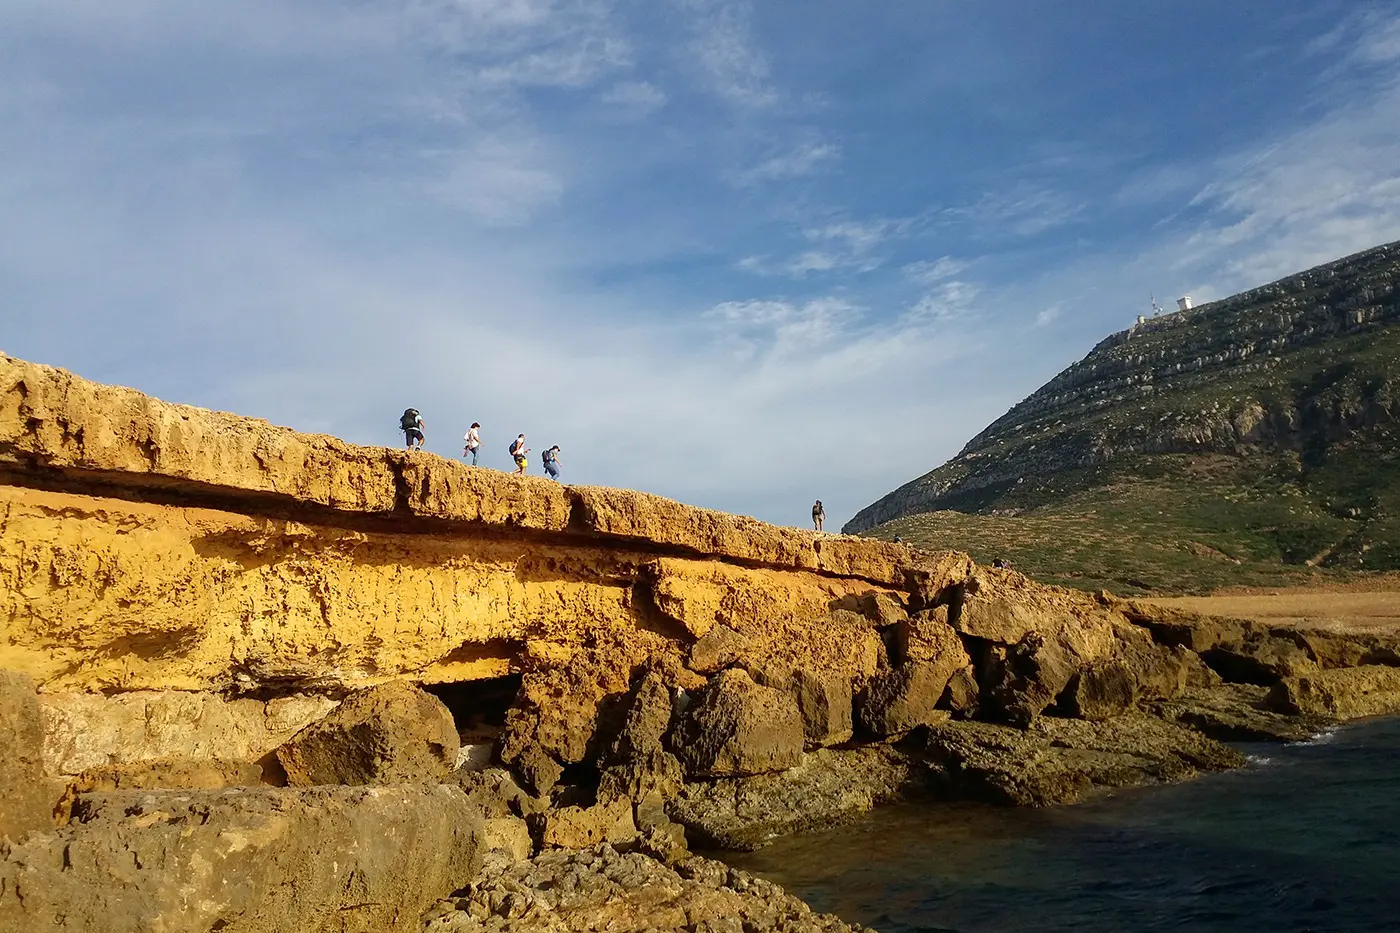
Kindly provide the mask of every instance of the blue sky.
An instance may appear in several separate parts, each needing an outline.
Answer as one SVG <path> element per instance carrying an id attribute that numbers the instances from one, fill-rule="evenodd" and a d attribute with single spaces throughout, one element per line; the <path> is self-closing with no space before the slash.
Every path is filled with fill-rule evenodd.
<path id="1" fill-rule="evenodd" d="M 816 496 L 828 503 L 829 525 L 949 457 L 992 419 L 1157 300 L 1216 298 L 1400 236 L 1400 0 L 1156 0 L 841 2 L 834 0 L 204 0 L 0 0 L 0 349 L 181 402 L 226 409 L 363 443 L 396 443 L 397 414 L 410 404 L 424 411 L 431 450 L 453 456 L 470 421 L 482 421 L 487 461 L 505 467 L 508 439 L 525 430 L 535 451 L 557 442 L 568 480 L 642 488 L 704 505 L 799 525 Z"/>

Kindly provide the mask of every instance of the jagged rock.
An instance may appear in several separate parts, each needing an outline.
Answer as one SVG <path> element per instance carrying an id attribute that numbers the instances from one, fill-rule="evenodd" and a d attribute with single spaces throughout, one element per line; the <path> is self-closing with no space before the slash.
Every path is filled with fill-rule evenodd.
<path id="1" fill-rule="evenodd" d="M 853 734 L 853 689 L 849 677 L 838 671 L 816 671 L 805 668 L 790 670 L 785 668 L 761 667 L 750 671 L 757 683 L 788 692 L 796 699 L 803 722 L 805 743 L 807 747 L 822 747 L 841 744 L 850 740 Z"/>
<path id="2" fill-rule="evenodd" d="M 1305 741 L 1321 731 L 1332 721 L 1324 717 L 1283 714 L 1269 707 L 1270 688 L 1244 684 L 1222 684 L 1211 687 L 1189 687 L 1170 699 L 1152 701 L 1144 707 L 1154 714 L 1197 730 L 1210 737 L 1223 742 L 1268 741 Z"/>
<path id="3" fill-rule="evenodd" d="M 487 818 L 504 817 L 511 815 L 522 817 L 547 809 L 550 803 L 548 796 L 534 796 L 518 785 L 510 772 L 500 768 L 489 768 L 479 771 L 459 771 L 455 775 L 458 784 L 472 805 L 480 809 Z"/>
<path id="4" fill-rule="evenodd" d="M 948 722 L 930 727 L 926 748 L 940 781 L 948 791 L 964 796 L 1015 805 L 1044 806 L 1077 801 L 1096 788 L 1184 780 L 1204 771 L 1226 770 L 1245 764 L 1240 753 L 1193 730 L 1135 711 L 1099 723 L 1042 717 L 1025 729 L 980 722 Z"/>
<path id="5" fill-rule="evenodd" d="M 975 669 L 970 665 L 954 673 L 949 679 L 946 691 L 940 704 L 959 716 L 971 716 L 977 710 L 979 689 Z"/>
<path id="6" fill-rule="evenodd" d="M 895 651 L 893 660 L 897 665 L 912 661 L 951 664 L 956 670 L 966 667 L 971 661 L 957 632 L 948 622 L 948 608 L 943 606 L 930 611 L 921 612 L 896 624 L 894 630 Z"/>
<path id="7" fill-rule="evenodd" d="M 786 692 L 756 684 L 745 671 L 728 670 L 717 675 L 682 720 L 674 745 L 676 752 L 690 775 L 708 777 L 749 775 L 781 770 L 796 765 L 801 759 L 804 731 L 803 720 L 796 700 Z"/>
<path id="8" fill-rule="evenodd" d="M 859 702 L 859 717 L 862 728 L 875 736 L 896 736 L 947 717 L 947 713 L 936 709 L 951 676 L 961 668 L 950 662 L 928 661 L 907 663 L 893 671 L 873 679 L 863 692 Z"/>
<path id="9" fill-rule="evenodd" d="M 331 917 L 337 933 L 382 933 L 416 930 L 424 908 L 472 880 L 480 865 L 484 843 L 481 817 L 455 787 L 399 787 L 375 788 L 252 789 L 191 792 L 128 792 L 83 797 L 75 811 L 77 821 L 62 829 L 34 835 L 0 857 L 0 929 L 19 931 L 64 930 L 73 933 L 200 933 L 219 929 L 246 933 L 303 933 L 324 928 Z"/>
<path id="10" fill-rule="evenodd" d="M 0 669 L 0 839 L 20 840 L 33 830 L 52 828 L 53 824 L 53 808 L 58 795 L 55 788 L 44 778 L 42 759 L 43 733 L 38 701 L 33 681 L 27 674 Z"/>
<path id="11" fill-rule="evenodd" d="M 744 655 L 748 642 L 746 638 L 727 626 L 717 625 L 711 629 L 691 647 L 689 658 L 689 668 L 701 674 L 714 674 L 734 664 Z"/>
<path id="12" fill-rule="evenodd" d="M 531 815 L 526 819 L 539 847 L 584 848 L 603 842 L 622 844 L 633 840 L 637 834 L 632 801 L 624 798 L 598 803 L 590 807 L 569 806 L 554 808 Z"/>
<path id="13" fill-rule="evenodd" d="M 899 751 L 882 745 L 849 749 L 823 749 L 804 755 L 799 766 L 777 774 L 693 782 L 667 804 L 667 813 L 696 839 L 708 845 L 732 849 L 755 849 L 779 836 L 831 825 L 864 813 L 877 804 L 901 797 L 912 782 L 918 781 L 921 770 Z"/>
<path id="14" fill-rule="evenodd" d="M 887 593 L 873 592 L 861 596 L 858 601 L 857 611 L 877 626 L 882 627 L 896 624 L 908 618 L 908 613 L 904 605 Z"/>
<path id="15" fill-rule="evenodd" d="M 525 862 L 494 861 L 460 898 L 440 903 L 426 917 L 423 933 L 581 933 L 605 929 L 611 933 L 652 933 L 672 930 L 699 933 L 863 933 L 861 928 L 848 926 L 835 917 L 815 914 L 806 905 L 769 882 L 714 861 L 696 857 L 685 858 L 672 868 L 643 852 L 619 853 L 606 843 L 581 852 L 549 850 Z"/>
<path id="16" fill-rule="evenodd" d="M 562 777 L 564 770 L 563 766 L 539 745 L 532 744 L 527 746 L 516 754 L 512 762 L 513 767 L 523 780 L 526 786 L 539 795 L 547 795 Z"/>
<path id="17" fill-rule="evenodd" d="M 1220 681 L 1195 653 L 1180 646 L 1170 648 L 1152 643 L 1144 638 L 1127 637 L 1112 657 L 1091 663 L 1075 674 L 1057 701 L 1067 714 L 1081 719 L 1100 720 L 1118 715 L 1145 700 L 1169 698 L 1189 687 L 1207 687 Z"/>
<path id="18" fill-rule="evenodd" d="M 456 763 L 459 741 L 452 715 L 439 699 L 406 682 L 396 681 L 353 693 L 328 717 L 300 731 L 275 753 L 292 786 L 307 786 L 327 784 L 391 784 L 424 781 L 442 782 L 449 778 Z"/>
<path id="19" fill-rule="evenodd" d="M 1289 713 L 1318 716 L 1344 720 L 1400 712 L 1400 667 L 1369 665 L 1363 667 L 1328 670 L 1315 669 L 1307 673 L 1290 676 L 1276 684 L 1270 695 L 1271 706 Z"/>
<path id="20" fill-rule="evenodd" d="M 596 794 L 601 801 L 622 798 L 640 800 L 654 793 L 668 798 L 679 790 L 683 777 L 682 765 L 678 758 L 669 752 L 657 748 L 648 753 L 630 758 L 623 763 L 607 767 L 601 773 Z"/>
<path id="21" fill-rule="evenodd" d="M 650 639 L 658 636 L 635 637 L 619 631 L 601 632 L 587 648 L 570 649 L 559 658 L 545 651 L 536 654 L 532 643 L 519 691 L 506 715 L 498 752 L 501 761 L 516 768 L 523 778 L 540 792 L 546 792 L 559 777 L 554 771 L 559 766 L 598 761 L 618 735 L 626 718 L 634 674 L 645 665 L 669 661 L 673 669 L 679 666 Z"/>
<path id="22" fill-rule="evenodd" d="M 684 826 L 671 820 L 666 810 L 666 800 L 657 792 L 637 801 L 633 811 L 639 835 L 638 845 L 639 849 L 668 864 L 674 864 L 690 855 Z"/>
<path id="23" fill-rule="evenodd" d="M 663 674 L 656 670 L 648 670 L 633 691 L 629 708 L 621 728 L 608 753 L 608 759 L 616 763 L 661 750 L 663 741 L 670 728 L 673 710 L 672 690 Z"/>

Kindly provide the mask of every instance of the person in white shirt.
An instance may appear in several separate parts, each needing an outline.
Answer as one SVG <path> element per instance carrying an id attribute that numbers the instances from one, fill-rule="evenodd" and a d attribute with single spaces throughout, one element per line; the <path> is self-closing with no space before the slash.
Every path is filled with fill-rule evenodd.
<path id="1" fill-rule="evenodd" d="M 469 430 L 464 436 L 465 443 L 463 457 L 471 456 L 471 465 L 475 466 L 478 465 L 478 451 L 480 446 L 479 429 L 479 423 L 473 422 Z"/>
<path id="2" fill-rule="evenodd" d="M 527 456 L 530 451 L 525 445 L 525 436 L 522 432 L 510 446 L 510 453 L 516 465 L 516 469 L 513 475 L 524 475 L 528 463 Z"/>

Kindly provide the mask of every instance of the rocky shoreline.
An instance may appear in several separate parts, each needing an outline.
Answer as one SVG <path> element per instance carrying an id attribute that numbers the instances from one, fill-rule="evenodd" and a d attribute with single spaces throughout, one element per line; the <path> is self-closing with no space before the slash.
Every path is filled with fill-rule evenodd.
<path id="1" fill-rule="evenodd" d="M 135 931 L 644 930 L 845 930 L 770 885 L 691 852 L 743 848 L 853 818 L 887 801 L 968 799 L 1020 806 L 1065 805 L 1114 787 L 1185 780 L 1245 763 L 1227 741 L 1294 741 L 1337 721 L 1400 711 L 1400 637 L 1337 634 L 1213 618 L 1040 585 L 1015 572 L 977 567 L 964 556 L 777 528 L 624 491 L 571 488 L 297 434 L 240 418 L 179 407 L 0 356 L 0 587 L 8 612 L 0 663 L 0 929 Z"/>

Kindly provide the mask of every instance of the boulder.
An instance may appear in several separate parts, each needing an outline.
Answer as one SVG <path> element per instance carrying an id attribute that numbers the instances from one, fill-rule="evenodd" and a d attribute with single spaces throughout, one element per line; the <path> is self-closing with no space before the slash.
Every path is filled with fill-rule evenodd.
<path id="1" fill-rule="evenodd" d="M 458 757 L 459 741 L 452 715 L 440 700 L 408 682 L 394 681 L 351 694 L 331 715 L 299 732 L 275 753 L 292 786 L 392 784 L 426 781 L 441 782 L 450 779 Z"/>
<path id="2" fill-rule="evenodd" d="M 622 762 L 635 757 L 644 756 L 662 749 L 664 739 L 670 728 L 673 710 L 672 690 L 659 670 L 648 670 L 633 690 L 628 708 L 620 730 L 607 753 L 610 762 Z"/>
<path id="3" fill-rule="evenodd" d="M 945 707 L 956 715 L 962 717 L 971 717 L 977 711 L 979 690 L 975 670 L 971 664 L 956 672 L 950 677 L 943 697 L 939 705 Z"/>
<path id="4" fill-rule="evenodd" d="M 160 691 L 140 690 L 111 695 L 55 693 L 41 694 L 40 703 L 45 729 L 44 756 L 46 772 L 52 775 L 76 775 L 95 767 L 161 760 L 259 760 L 283 744 L 301 729 L 325 717 L 338 703 L 323 696 L 306 694 L 281 697 L 266 702 L 249 698 L 230 700 L 216 694 L 176 690 Z"/>
<path id="5" fill-rule="evenodd" d="M 904 605 L 890 594 L 882 592 L 872 592 L 861 595 L 858 600 L 857 611 L 877 626 L 884 627 L 896 624 L 908 618 L 908 613 Z"/>
<path id="6" fill-rule="evenodd" d="M 859 816 L 878 804 L 900 798 L 911 784 L 921 781 L 921 769 L 904 754 L 887 746 L 871 746 L 849 749 L 823 749 L 804 755 L 799 765 L 782 773 L 688 783 L 680 795 L 667 802 L 667 815 L 687 828 L 688 834 L 700 844 L 729 849 L 753 850 L 778 837 L 830 825 Z"/>
<path id="7" fill-rule="evenodd" d="M 18 931 L 64 930 L 73 933 L 191 933 L 303 933 L 333 929 L 338 933 L 382 933 L 420 929 L 420 914 L 430 904 L 469 883 L 480 866 L 485 842 L 481 817 L 456 787 L 401 786 L 389 788 L 273 788 L 186 792 L 126 792 L 82 797 L 75 809 L 76 822 L 56 831 L 34 835 L 0 857 L 0 929 Z"/>
<path id="8" fill-rule="evenodd" d="M 1241 753 L 1185 727 L 1136 711 L 1100 723 L 1042 717 L 1025 729 L 982 722 L 948 722 L 930 727 L 926 747 L 937 781 L 946 792 L 970 798 L 1021 806 L 1044 806 L 1075 802 L 1097 788 L 1183 780 L 1204 772 L 1241 767 L 1245 762 Z"/>
<path id="9" fill-rule="evenodd" d="M 931 660 L 904 664 L 895 670 L 874 678 L 862 693 L 859 703 L 860 726 L 875 736 L 895 736 L 948 717 L 947 713 L 936 709 L 950 678 L 959 668 Z"/>
<path id="10" fill-rule="evenodd" d="M 563 776 L 564 767 L 540 745 L 530 744 L 516 754 L 512 763 L 514 769 L 526 786 L 538 795 L 547 795 Z"/>
<path id="11" fill-rule="evenodd" d="M 547 796 L 531 795 L 517 783 L 510 771 L 500 768 L 489 768 L 484 770 L 458 772 L 455 776 L 459 786 L 473 806 L 481 810 L 487 818 L 497 818 L 509 816 L 523 817 L 547 808 L 550 802 Z"/>
<path id="12" fill-rule="evenodd" d="M 1272 689 L 1269 700 L 1271 706 L 1288 713 L 1309 715 L 1344 720 L 1389 714 L 1400 712 L 1400 667 L 1369 665 L 1363 667 L 1327 670 L 1315 669 L 1307 673 L 1284 678 Z"/>
<path id="13" fill-rule="evenodd" d="M 755 683 L 745 671 L 727 670 L 716 676 L 682 720 L 674 744 L 675 751 L 690 775 L 702 777 L 749 775 L 782 770 L 796 765 L 801 759 L 804 735 L 803 719 L 796 700 L 787 692 Z"/>
<path id="14" fill-rule="evenodd" d="M 618 799 L 588 807 L 570 806 L 549 809 L 529 816 L 527 822 L 539 846 L 574 849 L 584 848 L 603 842 L 619 845 L 633 840 L 637 835 L 632 800 Z"/>
<path id="15" fill-rule="evenodd" d="M 850 678 L 839 671 L 818 671 L 807 668 L 791 669 L 769 666 L 751 669 L 751 674 L 758 683 L 788 692 L 796 699 L 803 722 L 805 745 L 810 748 L 837 745 L 849 741 L 853 734 L 853 691 Z"/>
<path id="16" fill-rule="evenodd" d="M 899 664 L 910 662 L 934 662 L 949 665 L 956 671 L 972 663 L 958 634 L 948 622 L 948 610 L 945 605 L 932 610 L 921 612 L 896 624 L 894 630 L 894 663 Z"/>
<path id="17" fill-rule="evenodd" d="M 679 790 L 683 779 L 683 770 L 679 759 L 669 752 L 656 748 L 651 752 L 633 757 L 620 764 L 612 765 L 604 769 L 600 775 L 597 794 L 599 800 L 609 800 L 625 798 L 637 801 L 655 793 L 667 799 Z"/>
<path id="18" fill-rule="evenodd" d="M 20 840 L 32 830 L 53 828 L 53 807 L 59 795 L 58 788 L 45 781 L 42 762 L 43 730 L 37 695 L 33 682 L 27 674 L 0 669 L 0 839 Z"/>

